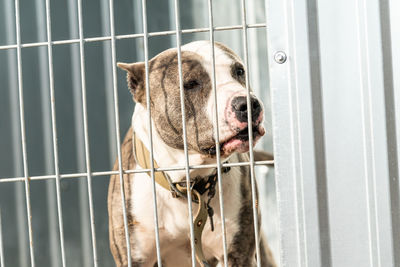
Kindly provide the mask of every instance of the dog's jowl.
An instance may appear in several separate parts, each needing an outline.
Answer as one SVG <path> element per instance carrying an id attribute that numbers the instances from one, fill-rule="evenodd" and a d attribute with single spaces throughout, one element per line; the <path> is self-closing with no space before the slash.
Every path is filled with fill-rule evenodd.
<path id="1" fill-rule="evenodd" d="M 212 71 L 211 44 L 206 41 L 199 41 L 182 46 L 182 66 L 187 144 L 190 165 L 199 165 L 216 163 L 216 150 L 213 125 L 218 116 L 220 152 L 222 162 L 249 162 L 249 142 L 248 127 L 252 128 L 254 144 L 266 133 L 263 127 L 263 107 L 261 102 L 255 95 L 251 95 L 250 108 L 247 104 L 245 80 L 246 71 L 241 60 L 233 51 L 221 44 L 215 42 L 215 58 L 216 88 L 218 103 L 216 113 L 212 84 Z M 130 242 L 131 258 L 128 259 L 127 253 L 119 175 L 113 175 L 110 182 L 108 199 L 110 246 L 117 266 L 127 266 L 129 261 L 135 266 L 152 267 L 157 265 L 157 259 L 153 204 L 153 186 L 150 172 L 146 173 L 123 174 Z M 154 167 L 180 167 L 185 166 L 184 144 L 177 53 L 177 49 L 169 49 L 159 54 L 149 61 L 149 75 L 150 101 L 154 162 Z M 180 267 L 191 266 L 190 223 L 187 197 L 186 170 L 155 173 L 160 244 L 163 267 Z M 226 233 L 228 266 L 256 266 L 255 241 L 249 167 L 247 166 L 223 168 L 221 179 L 223 194 Z M 190 175 L 192 191 L 196 256 L 199 266 L 216 266 L 224 260 L 220 206 L 218 197 L 219 189 L 215 167 L 208 169 L 190 169 Z M 132 125 L 127 134 L 122 146 L 122 164 L 124 169 L 149 169 L 151 165 L 149 158 L 150 145 L 146 88 L 145 63 L 118 63 L 119 67 L 127 72 L 127 83 L 136 105 L 132 118 Z M 260 235 L 261 266 L 275 266 L 273 258 L 263 235 Z M 251 122 L 248 124 L 248 112 L 251 108 Z M 261 222 L 259 209 L 257 223 Z M 118 169 L 117 161 L 114 169 Z"/>

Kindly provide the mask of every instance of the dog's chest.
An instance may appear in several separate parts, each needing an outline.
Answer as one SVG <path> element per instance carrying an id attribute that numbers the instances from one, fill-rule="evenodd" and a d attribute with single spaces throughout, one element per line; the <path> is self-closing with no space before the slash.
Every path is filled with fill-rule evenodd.
<path id="1" fill-rule="evenodd" d="M 179 240 L 186 241 L 190 232 L 188 203 L 186 198 L 173 198 L 170 192 L 156 184 L 156 191 L 159 231 L 162 238 L 170 239 L 175 241 Z M 142 173 L 136 174 L 132 180 L 131 208 L 131 212 L 135 221 L 139 224 L 138 231 L 149 232 L 154 232 L 154 214 L 153 187 L 151 179 L 147 174 Z M 241 192 L 240 171 L 234 168 L 230 172 L 222 176 L 223 191 L 224 211 L 226 226 L 230 233 L 235 233 L 238 229 L 238 218 L 241 205 Z M 203 237 L 208 240 L 203 243 L 212 243 L 220 241 L 213 237 L 220 236 L 221 230 L 221 216 L 219 200 L 219 190 L 217 185 L 217 190 L 215 196 L 211 201 L 211 206 L 214 210 L 213 222 L 214 220 L 215 231 L 211 233 L 210 220 L 208 220 L 203 232 Z M 192 203 L 194 217 L 196 214 L 197 208 L 197 204 Z"/>

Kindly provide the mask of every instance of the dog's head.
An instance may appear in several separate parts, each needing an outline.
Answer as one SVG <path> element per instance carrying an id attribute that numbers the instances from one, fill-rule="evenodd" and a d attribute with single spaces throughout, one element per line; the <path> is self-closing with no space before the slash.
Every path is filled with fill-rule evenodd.
<path id="1" fill-rule="evenodd" d="M 248 126 L 253 128 L 254 145 L 265 132 L 262 125 L 263 117 L 263 105 L 252 93 L 250 98 L 251 108 L 247 104 L 247 92 L 245 84 L 245 69 L 239 57 L 230 49 L 219 43 L 215 43 L 215 64 L 219 133 L 221 155 L 226 157 L 235 152 L 247 152 L 249 148 Z M 212 71 L 211 44 L 207 41 L 198 41 L 182 46 L 182 68 L 185 105 L 188 149 L 201 154 L 212 156 L 216 154 L 213 127 L 215 119 L 215 103 L 212 88 Z M 183 138 L 183 130 L 181 112 L 180 89 L 177 54 L 177 49 L 169 49 L 157 55 L 149 61 L 149 76 L 151 115 L 156 129 L 163 142 L 174 148 L 183 149 L 184 145 Z M 146 107 L 145 63 L 141 62 L 132 64 L 118 63 L 119 67 L 127 71 L 127 81 L 134 100 L 138 103 Z M 250 126 L 247 121 L 249 108 L 253 111 Z"/>

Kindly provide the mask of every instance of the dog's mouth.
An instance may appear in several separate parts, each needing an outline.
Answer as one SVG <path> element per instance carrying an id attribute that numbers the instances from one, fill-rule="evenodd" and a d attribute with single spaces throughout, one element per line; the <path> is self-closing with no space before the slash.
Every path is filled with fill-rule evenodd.
<path id="1" fill-rule="evenodd" d="M 220 143 L 221 156 L 227 156 L 234 152 L 244 153 L 249 151 L 249 131 L 248 127 L 241 130 L 234 135 L 228 138 L 224 141 Z M 265 135 L 265 129 L 261 124 L 252 127 L 253 145 L 254 146 L 261 136 Z M 216 155 L 216 146 L 213 146 L 207 149 L 207 154 L 212 155 Z"/>
<path id="2" fill-rule="evenodd" d="M 231 137 L 225 141 L 221 144 L 221 151 L 225 154 L 230 154 L 235 151 L 241 153 L 247 152 L 249 149 L 249 131 L 248 127 L 246 127 L 235 135 Z M 252 126 L 253 147 L 259 138 L 265 134 L 265 129 L 260 125 Z"/>
<path id="3" fill-rule="evenodd" d="M 224 144 L 230 141 L 230 140 L 237 139 L 243 141 L 248 141 L 249 139 L 249 130 L 247 126 L 246 128 L 245 128 L 237 133 L 236 135 L 227 140 Z M 253 140 L 257 135 L 259 130 L 259 126 L 253 126 L 252 129 Z"/>

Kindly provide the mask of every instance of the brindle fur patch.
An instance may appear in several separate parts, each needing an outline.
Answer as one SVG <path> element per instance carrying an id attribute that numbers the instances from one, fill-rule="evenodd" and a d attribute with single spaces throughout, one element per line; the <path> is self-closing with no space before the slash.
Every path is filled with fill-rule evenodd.
<path id="1" fill-rule="evenodd" d="M 235 234 L 233 241 L 229 248 L 228 255 L 229 266 L 233 267 L 252 266 L 255 261 L 255 241 L 253 212 L 251 190 L 250 170 L 248 166 L 240 166 L 241 176 L 241 189 L 242 205 L 239 213 L 240 227 L 239 231 Z M 260 246 L 261 266 L 272 267 L 276 266 L 269 247 L 265 242 L 265 237 L 261 234 Z M 239 160 L 241 162 L 249 161 L 249 156 L 247 152 L 246 154 L 238 154 Z M 258 216 L 257 221 L 259 229 L 261 225 L 261 217 L 258 209 Z M 258 191 L 256 191 L 256 198 L 258 201 Z M 250 255 L 254 255 L 254 257 L 248 256 Z"/>
<path id="2" fill-rule="evenodd" d="M 157 132 L 165 143 L 174 148 L 183 149 L 183 131 L 180 100 L 180 92 L 178 66 L 177 54 L 176 50 L 167 50 L 154 58 L 150 61 L 149 76 L 151 107 L 151 113 Z M 184 91 L 188 148 L 203 154 L 216 143 L 213 137 L 213 127 L 212 123 L 208 118 L 205 111 L 206 104 L 212 90 L 211 80 L 208 73 L 202 65 L 200 56 L 195 53 L 187 51 L 182 51 L 182 65 L 183 83 L 195 80 L 199 84 L 195 88 Z M 143 86 L 138 86 L 134 93 L 134 99 L 146 107 L 145 83 L 143 80 L 139 81 L 134 81 Z M 128 83 L 132 83 L 131 78 L 141 76 L 134 73 L 128 72 Z M 135 70 L 140 72 L 143 70 Z"/>
<path id="3" fill-rule="evenodd" d="M 174 148 L 183 149 L 183 129 L 181 116 L 180 93 L 177 55 L 176 51 L 171 51 L 154 59 L 155 62 L 150 76 L 150 80 L 153 118 L 158 133 L 164 142 Z M 212 89 L 210 77 L 200 62 L 201 58 L 194 52 L 182 51 L 182 71 L 184 84 L 189 81 L 196 80 L 199 85 L 195 88 L 184 91 L 185 99 L 186 124 L 187 130 L 188 148 L 201 153 L 204 149 L 214 145 L 215 142 L 213 138 L 212 123 L 208 118 L 204 110 Z"/>
<path id="4" fill-rule="evenodd" d="M 119 175 L 111 175 L 108 193 L 109 230 L 110 248 L 117 267 L 128 266 L 127 249 L 125 235 L 123 214 Z M 130 235 L 131 253 L 133 253 L 136 241 L 133 234 L 135 226 L 134 216 L 129 212 L 132 208 L 131 196 L 132 174 L 123 174 L 126 203 L 125 201 L 126 210 L 128 211 L 128 221 Z M 133 169 L 135 166 L 135 162 L 132 150 L 132 128 L 130 128 L 127 133 L 121 147 L 122 157 L 122 165 L 123 169 Z M 118 170 L 118 159 L 114 165 L 113 170 Z M 139 262 L 137 262 L 132 266 L 140 266 Z"/>

